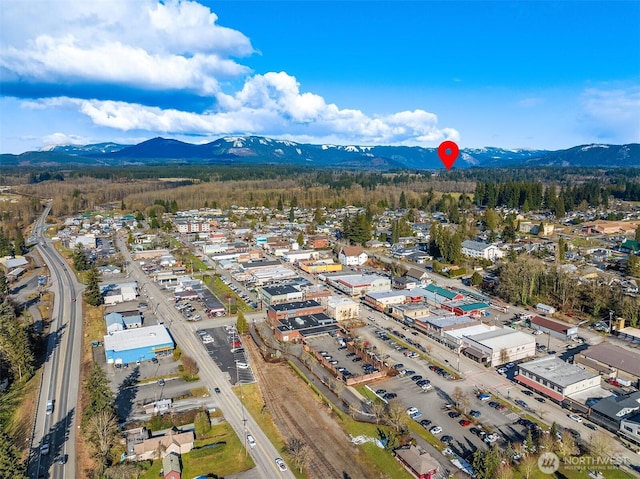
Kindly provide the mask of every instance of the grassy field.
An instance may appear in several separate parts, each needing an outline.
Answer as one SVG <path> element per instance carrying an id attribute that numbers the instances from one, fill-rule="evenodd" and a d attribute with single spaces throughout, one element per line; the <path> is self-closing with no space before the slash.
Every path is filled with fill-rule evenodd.
<path id="1" fill-rule="evenodd" d="M 285 449 L 285 443 L 274 423 L 272 417 L 266 408 L 264 400 L 257 383 L 233 387 L 233 391 L 239 397 L 243 396 L 243 402 L 244 406 L 249 413 L 258 424 L 267 437 L 277 450 L 282 451 Z"/>
<path id="2" fill-rule="evenodd" d="M 28 382 L 21 384 L 14 384 L 9 391 L 3 394 L 0 403 L 0 428 L 7 432 L 8 435 L 21 452 L 23 457 L 27 455 L 32 423 L 37 406 L 38 392 L 42 371 L 40 368 Z"/>
<path id="3" fill-rule="evenodd" d="M 416 348 L 402 340 L 402 339 L 396 336 L 392 332 L 386 331 L 387 335 L 395 341 L 399 345 L 405 347 L 414 352 L 418 354 L 421 358 L 438 367 L 446 371 L 457 379 L 461 379 L 459 373 L 444 365 L 435 360 L 428 354 L 422 352 Z"/>
<path id="4" fill-rule="evenodd" d="M 205 284 L 207 284 L 213 293 L 222 301 L 226 304 L 225 298 L 230 297 L 234 299 L 238 309 L 244 312 L 251 312 L 254 310 L 247 304 L 217 276 L 205 277 Z"/>

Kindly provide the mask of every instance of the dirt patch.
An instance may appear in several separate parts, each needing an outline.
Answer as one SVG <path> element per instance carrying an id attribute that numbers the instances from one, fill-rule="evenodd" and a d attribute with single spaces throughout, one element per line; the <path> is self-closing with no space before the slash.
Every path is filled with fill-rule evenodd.
<path id="1" fill-rule="evenodd" d="M 353 445 L 332 414 L 301 379 L 296 375 L 286 363 L 266 363 L 251 340 L 245 341 L 266 406 L 273 417 L 276 425 L 285 440 L 293 437 L 303 442 L 308 448 L 309 455 L 305 469 L 308 476 L 315 479 L 334 478 L 352 478 L 373 477 L 372 472 L 366 464 L 366 456 L 357 446 Z M 294 468 L 295 464 L 290 462 L 290 467 Z"/>

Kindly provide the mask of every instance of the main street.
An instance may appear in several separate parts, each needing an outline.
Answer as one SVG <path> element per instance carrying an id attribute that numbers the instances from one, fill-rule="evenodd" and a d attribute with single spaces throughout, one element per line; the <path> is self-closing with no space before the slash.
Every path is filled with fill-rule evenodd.
<path id="1" fill-rule="evenodd" d="M 166 327 L 168 327 L 176 343 L 198 362 L 200 379 L 212 392 L 216 386 L 221 390 L 221 394 L 215 394 L 215 399 L 225 418 L 245 445 L 256 465 L 257 470 L 264 479 L 280 478 L 293 478 L 294 476 L 290 469 L 284 472 L 280 471 L 274 461 L 280 454 L 254 420 L 247 412 L 239 398 L 235 395 L 223 372 L 215 364 L 200 341 L 176 310 L 168 304 L 164 294 L 157 285 L 146 276 L 137 263 L 133 261 L 131 255 L 122 238 L 118 238 L 118 246 L 129 266 L 130 277 L 138 282 L 139 289 L 145 288 L 150 296 L 154 297 L 157 303 L 156 316 L 163 319 Z M 253 436 L 257 444 L 255 448 L 249 448 L 246 443 L 246 437 L 249 432 Z"/>
<path id="2" fill-rule="evenodd" d="M 51 275 L 49 289 L 53 294 L 52 316 L 46 340 L 46 356 L 42 371 L 42 377 L 32 435 L 30 452 L 27 471 L 30 478 L 49 477 L 57 479 L 72 478 L 76 476 L 75 451 L 75 436 L 77 420 L 77 407 L 82 337 L 82 318 L 81 301 L 73 302 L 71 300 L 81 293 L 82 287 L 63 260 L 44 235 L 45 220 L 51 208 L 48 204 L 42 215 L 36 222 L 33 233 L 33 238 L 38 251 L 46 263 Z M 53 411 L 48 415 L 46 411 L 48 400 L 53 400 Z M 41 447 L 47 443 L 49 447 L 49 454 L 41 454 Z M 64 458 L 59 464 L 54 458 Z"/>

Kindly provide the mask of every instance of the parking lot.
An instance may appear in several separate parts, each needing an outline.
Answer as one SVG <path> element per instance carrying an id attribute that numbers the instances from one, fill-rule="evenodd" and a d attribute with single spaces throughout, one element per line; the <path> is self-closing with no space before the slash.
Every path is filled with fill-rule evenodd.
<path id="1" fill-rule="evenodd" d="M 312 337 L 307 339 L 307 343 L 312 349 L 320 354 L 345 377 L 360 376 L 379 371 L 372 356 L 364 356 L 371 361 L 364 360 L 355 353 L 349 351 L 342 341 L 342 337 L 323 336 Z"/>
<path id="2" fill-rule="evenodd" d="M 228 327 L 218 327 L 198 330 L 196 333 L 203 343 L 209 354 L 218 366 L 227 376 L 233 386 L 239 382 L 243 384 L 251 383 L 255 381 L 248 358 L 241 341 L 234 328 Z M 212 341 L 207 338 L 212 338 Z"/>

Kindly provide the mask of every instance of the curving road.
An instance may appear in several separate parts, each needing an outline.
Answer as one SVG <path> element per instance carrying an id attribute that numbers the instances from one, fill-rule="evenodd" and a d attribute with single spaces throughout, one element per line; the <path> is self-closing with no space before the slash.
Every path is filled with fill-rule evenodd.
<path id="1" fill-rule="evenodd" d="M 118 238 L 118 246 L 129 265 L 131 278 L 137 280 L 140 288 L 145 287 L 149 295 L 157 298 L 158 304 L 156 315 L 164 320 L 164 325 L 168 327 L 175 342 L 198 363 L 200 369 L 199 376 L 212 392 L 215 387 L 220 387 L 221 393 L 212 397 L 223 411 L 225 418 L 233 428 L 240 439 L 246 444 L 246 435 L 250 432 L 257 444 L 255 448 L 246 448 L 256 465 L 257 472 L 265 479 L 286 478 L 291 479 L 295 477 L 290 469 L 284 472 L 279 470 L 275 464 L 274 459 L 281 456 L 280 452 L 272 445 L 268 438 L 249 414 L 245 410 L 240 400 L 233 392 L 231 386 L 223 373 L 213 361 L 194 332 L 174 308 L 170 307 L 161 290 L 142 271 L 137 263 L 131 259 L 131 255 L 122 238 Z"/>
<path id="2" fill-rule="evenodd" d="M 51 208 L 50 203 L 36 222 L 32 238 L 51 274 L 49 290 L 54 294 L 51 322 L 49 326 L 46 341 L 46 355 L 42 369 L 42 376 L 27 470 L 29 478 L 53 478 L 57 479 L 72 478 L 76 476 L 75 452 L 75 434 L 77 426 L 77 406 L 81 357 L 82 333 L 82 301 L 72 302 L 72 298 L 78 297 L 83 288 L 62 258 L 44 235 L 46 218 Z M 49 399 L 54 401 L 54 408 L 50 414 L 45 413 Z M 50 450 L 48 454 L 41 454 L 41 446 L 48 443 Z M 64 465 L 58 461 L 60 457 L 64 458 Z"/>

